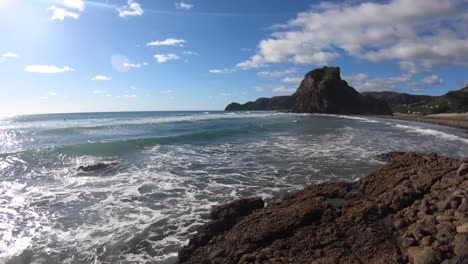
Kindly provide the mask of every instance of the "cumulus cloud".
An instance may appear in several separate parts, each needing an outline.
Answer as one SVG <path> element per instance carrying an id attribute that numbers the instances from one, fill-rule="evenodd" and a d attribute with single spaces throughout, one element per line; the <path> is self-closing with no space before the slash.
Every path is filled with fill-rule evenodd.
<path id="1" fill-rule="evenodd" d="M 141 9 L 141 5 L 134 0 L 128 0 L 127 3 L 127 5 L 125 7 L 121 9 L 117 9 L 119 13 L 119 17 L 126 18 L 124 17 L 131 16 L 140 16 L 144 14 L 144 12 L 142 8 Z"/>
<path id="2" fill-rule="evenodd" d="M 158 63 L 163 63 L 172 60 L 177 60 L 181 58 L 178 55 L 174 54 L 155 54 L 154 57 Z"/>
<path id="3" fill-rule="evenodd" d="M 347 81 L 349 85 L 353 87 L 361 92 L 372 91 L 399 91 L 400 89 L 398 85 L 404 85 L 411 89 L 416 88 L 415 83 L 411 80 L 412 76 L 407 74 L 402 75 L 397 77 L 381 78 L 373 78 L 363 73 L 361 73 L 351 76 L 343 76 L 343 79 Z"/>
<path id="4" fill-rule="evenodd" d="M 288 70 L 280 71 L 265 71 L 259 72 L 256 74 L 260 77 L 263 77 L 278 78 L 286 76 L 297 72 L 296 71 L 295 69 L 286 69 Z"/>
<path id="5" fill-rule="evenodd" d="M 195 5 L 183 2 L 176 2 L 175 5 L 176 9 L 181 10 L 187 10 L 185 11 L 191 10 L 194 6 Z"/>
<path id="6" fill-rule="evenodd" d="M 94 81 L 106 81 L 111 79 L 112 78 L 105 76 L 101 75 L 97 75 L 91 79 Z"/>
<path id="7" fill-rule="evenodd" d="M 304 79 L 300 77 L 287 77 L 281 80 L 281 81 L 285 83 L 293 83 L 297 84 L 302 82 L 301 81 Z"/>
<path id="8" fill-rule="evenodd" d="M 431 75 L 423 79 L 423 81 L 425 84 L 436 85 L 440 85 L 445 84 L 444 80 L 440 77 L 436 75 Z"/>
<path id="9" fill-rule="evenodd" d="M 115 54 L 111 56 L 111 64 L 115 70 L 122 72 L 128 72 L 128 71 L 133 69 L 137 69 L 141 67 L 141 64 L 139 63 L 133 63 L 125 56 L 119 54 Z M 143 63 L 144 66 L 148 65 L 148 63 Z"/>
<path id="10" fill-rule="evenodd" d="M 74 69 L 70 67 L 66 66 L 62 67 L 61 68 L 54 65 L 29 65 L 24 68 L 25 71 L 33 73 L 50 74 L 62 73 L 74 71 Z"/>
<path id="11" fill-rule="evenodd" d="M 182 47 L 185 42 L 187 42 L 183 39 L 167 38 L 165 40 L 159 41 L 153 41 L 146 44 L 146 46 L 178 46 Z"/>
<path id="12" fill-rule="evenodd" d="M 76 9 L 80 11 L 83 11 L 85 7 L 85 4 L 83 0 L 64 0 L 63 5 L 69 8 Z"/>
<path id="13" fill-rule="evenodd" d="M 295 88 L 287 88 L 283 86 L 280 86 L 273 88 L 273 91 L 276 93 L 289 94 L 291 94 L 297 91 L 296 90 Z"/>
<path id="14" fill-rule="evenodd" d="M 47 9 L 52 12 L 52 16 L 49 18 L 52 20 L 63 20 L 66 18 L 70 18 L 77 19 L 81 16 L 80 15 L 79 13 L 72 12 L 67 10 L 63 8 L 59 8 L 55 6 L 52 6 Z"/>
<path id="15" fill-rule="evenodd" d="M 281 25 L 276 26 L 270 37 L 261 41 L 258 45 L 258 52 L 249 59 L 238 64 L 239 68 L 255 68 L 274 63 L 287 63 L 325 65 L 339 57 L 343 53 L 356 58 L 377 62 L 387 60 L 395 60 L 403 62 L 402 67 L 412 67 L 408 62 L 430 68 L 437 65 L 460 66 L 468 66 L 468 31 L 466 27 L 468 21 L 466 0 L 391 0 L 384 2 L 373 2 L 329 3 L 316 5 L 310 11 L 298 13 L 297 17 Z"/>

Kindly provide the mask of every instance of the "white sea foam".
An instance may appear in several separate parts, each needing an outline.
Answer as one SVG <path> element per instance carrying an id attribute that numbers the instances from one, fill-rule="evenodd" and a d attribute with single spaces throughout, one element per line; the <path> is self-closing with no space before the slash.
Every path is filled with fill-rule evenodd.
<path id="1" fill-rule="evenodd" d="M 436 130 L 418 127 L 419 126 L 410 126 L 406 125 L 396 124 L 395 127 L 397 128 L 406 130 L 406 132 L 411 133 L 415 133 L 427 136 L 432 136 L 443 139 L 448 140 L 455 141 L 459 141 L 468 144 L 468 139 L 466 138 L 462 138 L 462 137 Z"/>

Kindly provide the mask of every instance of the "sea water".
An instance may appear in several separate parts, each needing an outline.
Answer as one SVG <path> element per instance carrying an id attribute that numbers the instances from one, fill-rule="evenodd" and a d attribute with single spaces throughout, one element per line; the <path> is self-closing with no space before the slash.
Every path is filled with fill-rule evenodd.
<path id="1" fill-rule="evenodd" d="M 259 196 L 270 202 L 289 192 L 299 190 L 305 186 L 333 179 L 338 180 L 353 181 L 380 167 L 382 163 L 374 159 L 375 155 L 390 151 L 435 152 L 453 157 L 468 157 L 468 135 L 464 130 L 419 123 L 365 117 L 264 112 L 133 112 L 129 113 L 92 113 L 33 115 L 0 119 L 0 263 L 174 263 L 177 259 L 177 253 L 199 226 L 207 221 L 207 215 L 213 206 L 244 197 Z M 109 164 L 106 168 L 94 171 L 79 170 L 80 166 L 96 165 L 100 163 Z"/>

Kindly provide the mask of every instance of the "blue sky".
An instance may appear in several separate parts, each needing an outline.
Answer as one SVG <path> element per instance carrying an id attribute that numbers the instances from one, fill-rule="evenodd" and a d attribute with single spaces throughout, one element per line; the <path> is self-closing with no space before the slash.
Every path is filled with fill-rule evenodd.
<path id="1" fill-rule="evenodd" d="M 1 80 L 0 115 L 61 112 L 178 110 L 221 110 L 231 101 L 244 102 L 261 97 L 291 94 L 306 71 L 326 65 L 341 67 L 343 77 L 360 91 L 391 90 L 411 93 L 439 95 L 468 85 L 468 4 L 466 0 L 435 0 L 345 1 L 223 0 L 187 0 L 181 1 L 153 0 L 0 0 L 0 76 Z"/>

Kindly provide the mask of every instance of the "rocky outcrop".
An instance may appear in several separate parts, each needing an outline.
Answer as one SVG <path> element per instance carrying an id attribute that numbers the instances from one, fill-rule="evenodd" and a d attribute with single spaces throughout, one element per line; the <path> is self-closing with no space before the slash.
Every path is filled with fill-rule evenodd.
<path id="1" fill-rule="evenodd" d="M 289 111 L 293 108 L 296 101 L 294 96 L 276 96 L 278 97 L 266 98 L 260 98 L 253 102 L 248 102 L 242 105 L 237 103 L 231 103 L 226 107 L 225 111 L 270 111 L 274 110 L 279 111 Z"/>
<path id="2" fill-rule="evenodd" d="M 342 80 L 340 74 L 340 68 L 336 67 L 323 67 L 325 68 L 316 69 L 308 73 L 295 93 L 296 99 L 296 103 L 294 107 L 294 112 L 305 113 L 351 114 L 391 115 L 392 112 L 387 104 L 383 101 L 373 98 L 364 96 L 348 85 L 346 81 Z"/>
<path id="3" fill-rule="evenodd" d="M 259 199 L 243 200 L 215 209 L 212 214 L 212 221 L 201 227 L 196 235 L 192 237 L 189 244 L 180 254 L 181 263 L 406 263 L 467 263 L 468 255 L 468 176 L 467 171 L 468 159 L 462 160 L 441 157 L 434 154 L 394 153 L 380 157 L 389 161 L 382 168 L 355 182 L 331 182 L 310 186 L 300 192 L 286 196 L 280 201 L 264 208 Z"/>
<path id="4" fill-rule="evenodd" d="M 387 103 L 381 100 L 362 95 L 353 88 L 348 85 L 346 81 L 342 80 L 340 74 L 340 69 L 337 67 L 323 67 L 325 68 L 315 69 L 307 74 L 294 95 L 269 98 L 261 98 L 253 102 L 249 102 L 245 104 L 231 103 L 226 107 L 225 111 L 254 110 L 288 110 L 301 113 L 317 113 L 340 114 L 361 114 L 384 115 L 390 115 L 393 113 Z"/>

